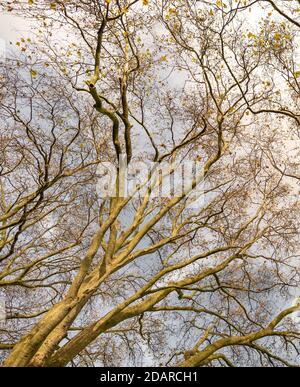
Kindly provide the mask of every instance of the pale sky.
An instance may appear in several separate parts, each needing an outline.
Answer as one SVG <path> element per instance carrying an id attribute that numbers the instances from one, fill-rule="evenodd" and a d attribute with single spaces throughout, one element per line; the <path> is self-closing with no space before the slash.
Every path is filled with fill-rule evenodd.
<path id="1" fill-rule="evenodd" d="M 10 41 L 13 43 L 17 41 L 20 36 L 26 37 L 30 35 L 30 25 L 29 21 L 22 18 L 14 16 L 10 14 L 0 14 L 0 59 L 1 61 L 2 50 L 9 46 Z M 251 12 L 247 11 L 243 14 L 247 19 L 248 26 L 255 29 L 258 24 L 259 20 L 265 15 L 258 7 L 252 7 Z M 296 301 L 300 300 L 297 298 L 299 294 L 297 290 L 295 291 Z M 289 149 L 289 154 L 291 150 L 291 147 L 287 145 L 287 149 Z M 0 322 L 1 320 L 1 303 L 0 305 Z M 294 144 L 294 140 L 290 142 Z M 5 43 L 2 43 L 4 39 Z M 296 317 L 298 318 L 298 314 Z"/>
<path id="2" fill-rule="evenodd" d="M 24 33 L 26 31 L 25 24 L 24 20 L 22 18 L 18 18 L 11 15 L 4 14 L 0 14 L 0 36 L 1 38 L 6 40 L 7 41 L 14 39 L 18 36 L 23 29 Z"/>
<path id="3" fill-rule="evenodd" d="M 11 40 L 16 40 L 20 34 L 26 34 L 29 28 L 29 24 L 28 20 L 26 20 L 20 17 L 16 17 L 11 14 L 0 14 L 0 39 L 4 39 L 8 42 Z M 245 16 L 247 17 L 247 21 L 254 25 L 256 24 L 259 19 L 263 14 L 254 6 L 251 12 L 245 12 Z"/>

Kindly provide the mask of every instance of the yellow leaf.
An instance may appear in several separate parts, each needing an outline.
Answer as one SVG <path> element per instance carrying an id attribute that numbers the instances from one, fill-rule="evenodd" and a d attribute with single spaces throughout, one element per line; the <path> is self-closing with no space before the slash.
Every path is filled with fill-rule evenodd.
<path id="1" fill-rule="evenodd" d="M 36 77 L 37 76 L 37 72 L 35 70 L 31 70 L 30 72 L 32 77 Z"/>
<path id="2" fill-rule="evenodd" d="M 33 0 L 28 0 L 28 4 L 31 5 L 33 5 L 34 1 L 33 3 Z"/>
<path id="3" fill-rule="evenodd" d="M 55 3 L 50 3 L 50 9 L 55 10 L 56 10 L 57 6 L 57 4 Z"/>
<path id="4" fill-rule="evenodd" d="M 149 0 L 143 0 L 143 5 L 146 6 L 149 4 Z"/>
<path id="5" fill-rule="evenodd" d="M 279 33 L 275 33 L 274 38 L 277 42 L 278 41 L 281 39 L 281 34 Z"/>

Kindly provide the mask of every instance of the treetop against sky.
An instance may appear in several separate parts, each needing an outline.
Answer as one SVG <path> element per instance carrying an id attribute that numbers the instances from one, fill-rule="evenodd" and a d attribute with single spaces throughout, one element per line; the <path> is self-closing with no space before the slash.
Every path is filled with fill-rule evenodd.
<path id="1" fill-rule="evenodd" d="M 0 358 L 3 366 L 64 366 L 173 365 L 198 367 L 239 366 L 299 366 L 299 231 L 300 67 L 299 56 L 300 2 L 271 0 L 89 0 L 83 1 L 17 0 L 0 2 L 0 36 L 6 47 L 0 61 L 0 277 L 1 301 L 5 300 L 5 321 L 0 322 Z"/>

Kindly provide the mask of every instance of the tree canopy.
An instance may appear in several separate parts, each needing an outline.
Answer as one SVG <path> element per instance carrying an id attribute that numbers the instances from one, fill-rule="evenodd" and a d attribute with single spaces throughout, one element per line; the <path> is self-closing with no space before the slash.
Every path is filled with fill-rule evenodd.
<path id="1" fill-rule="evenodd" d="M 4 366 L 62 367 L 135 365 L 212 367 L 223 366 L 300 366 L 299 283 L 299 237 L 300 63 L 299 59 L 300 1 L 258 0 L 14 0 L 0 5 L 1 10 L 30 23 L 31 31 L 10 44 L 0 66 L 0 286 L 6 294 L 6 321 L 0 324 L 0 358 Z M 167 194 L 163 192 L 164 172 L 155 174 L 151 168 L 126 196 L 121 161 L 126 164 L 129 177 L 135 179 L 148 162 L 157 167 L 170 166 L 169 176 L 184 171 L 184 165 L 193 165 L 191 175 L 185 175 L 187 187 L 174 194 L 174 186 Z M 104 176 L 114 170 L 114 195 L 101 195 L 106 188 Z M 103 165 L 111 166 L 101 175 Z"/>

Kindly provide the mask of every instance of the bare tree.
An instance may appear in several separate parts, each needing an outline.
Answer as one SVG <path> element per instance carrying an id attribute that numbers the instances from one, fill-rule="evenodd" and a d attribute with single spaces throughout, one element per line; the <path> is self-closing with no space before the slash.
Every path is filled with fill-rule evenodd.
<path id="1" fill-rule="evenodd" d="M 298 152 L 292 159 L 285 152 L 291 142 L 297 147 L 299 127 L 299 72 L 295 58 L 299 28 L 296 12 L 297 1 L 286 2 L 267 1 L 96 0 L 78 1 L 18 0 L 8 4 L 4 10 L 29 19 L 33 26 L 32 37 L 19 37 L 1 69 L 1 142 L 0 285 L 6 292 L 8 314 L 6 323 L 1 328 L 1 352 L 4 366 L 75 366 L 140 364 L 194 366 L 299 366 L 299 327 L 293 317 L 300 304 L 291 304 L 299 289 L 299 206 L 296 169 Z M 163 193 L 165 175 L 153 169 L 125 196 L 121 163 L 126 162 L 131 174 L 136 175 L 146 159 L 158 168 L 170 165 L 169 178 L 189 162 L 198 167 L 189 176 L 187 186 L 178 193 L 174 184 L 168 195 Z M 113 195 L 103 197 L 103 178 L 99 179 L 99 168 L 107 162 L 116 171 Z M 247 14 L 259 11 L 260 23 L 248 21 Z"/>

